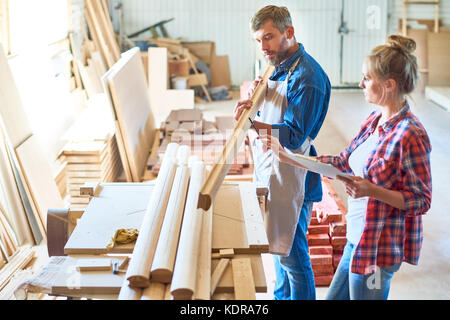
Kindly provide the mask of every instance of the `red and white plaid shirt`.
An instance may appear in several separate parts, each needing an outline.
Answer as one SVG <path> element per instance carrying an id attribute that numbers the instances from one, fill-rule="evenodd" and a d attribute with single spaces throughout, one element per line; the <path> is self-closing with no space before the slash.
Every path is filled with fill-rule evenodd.
<path id="1" fill-rule="evenodd" d="M 422 215 L 428 211 L 431 205 L 432 187 L 430 161 L 431 144 L 425 129 L 417 118 L 412 113 L 407 105 L 379 127 L 379 138 L 376 148 L 368 158 L 364 166 L 363 177 L 377 185 L 392 190 L 400 191 L 404 195 L 405 205 L 405 210 L 401 210 L 373 198 L 369 198 L 364 229 L 361 239 L 357 246 L 352 263 L 351 272 L 361 274 L 370 274 L 376 271 L 376 267 L 387 267 L 403 261 L 416 265 L 418 261 L 423 239 Z M 363 124 L 358 134 L 351 142 L 350 146 L 338 156 L 319 156 L 318 160 L 332 165 L 346 173 L 353 174 L 348 162 L 349 156 L 359 145 L 363 143 L 376 128 L 381 115 L 381 111 L 373 111 Z"/>

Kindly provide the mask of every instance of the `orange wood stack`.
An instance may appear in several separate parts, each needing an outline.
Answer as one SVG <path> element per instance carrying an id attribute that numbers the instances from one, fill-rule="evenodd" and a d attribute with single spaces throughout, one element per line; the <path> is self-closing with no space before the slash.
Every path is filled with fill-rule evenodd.
<path id="1" fill-rule="evenodd" d="M 314 203 L 313 208 L 311 221 L 307 235 L 309 250 L 316 286 L 329 286 L 341 258 L 346 241 L 346 222 L 345 220 L 346 208 L 339 197 L 328 179 L 324 177 L 322 179 L 323 197 L 321 202 Z M 318 217 L 322 211 L 328 213 L 328 218 L 324 221 L 319 222 Z"/>

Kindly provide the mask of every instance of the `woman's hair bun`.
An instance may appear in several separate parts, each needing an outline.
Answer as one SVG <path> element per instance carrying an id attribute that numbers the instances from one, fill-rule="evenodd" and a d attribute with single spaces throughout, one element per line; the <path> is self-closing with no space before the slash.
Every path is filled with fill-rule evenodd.
<path id="1" fill-rule="evenodd" d="M 398 35 L 389 35 L 386 42 L 389 46 L 396 47 L 403 50 L 408 53 L 413 53 L 416 49 L 416 43 L 413 39 L 406 37 Z"/>

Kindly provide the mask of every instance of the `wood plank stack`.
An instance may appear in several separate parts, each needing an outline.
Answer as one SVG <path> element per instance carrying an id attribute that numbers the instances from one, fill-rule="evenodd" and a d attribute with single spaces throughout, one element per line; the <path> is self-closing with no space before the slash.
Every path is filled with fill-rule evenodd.
<path id="1" fill-rule="evenodd" d="M 147 164 L 155 176 L 158 174 L 167 145 L 171 142 L 189 146 L 192 154 L 197 156 L 208 165 L 213 165 L 222 152 L 227 140 L 232 133 L 234 125 L 234 119 L 230 116 L 226 116 L 216 117 L 214 122 L 205 120 L 201 111 L 196 109 L 181 109 L 177 110 L 173 110 L 161 125 L 161 130 L 163 137 L 157 152 L 157 158 L 151 158 Z M 250 166 L 250 154 L 248 144 L 243 144 L 238 150 L 235 160 L 227 174 L 240 175 L 244 173 L 244 170 Z"/>
<path id="2" fill-rule="evenodd" d="M 75 122 L 69 129 L 63 137 L 64 140 L 68 141 L 62 150 L 59 157 L 59 161 L 65 165 L 67 187 L 66 188 L 71 206 L 76 208 L 85 207 L 89 201 L 89 197 L 80 195 L 80 187 L 86 182 L 109 182 L 116 181 L 122 171 L 122 167 L 115 135 L 114 132 L 114 126 L 109 107 L 106 100 L 106 96 L 99 96 L 95 99 L 90 99 L 88 106 L 77 118 Z"/>
<path id="3" fill-rule="evenodd" d="M 322 177 L 323 198 L 321 202 L 314 203 L 313 208 L 311 221 L 307 235 L 309 250 L 316 286 L 329 286 L 331 282 L 336 269 L 342 256 L 343 250 L 346 243 L 346 224 L 345 219 L 346 209 L 342 202 L 335 191 L 330 182 L 326 177 Z M 319 222 L 318 216 L 321 212 L 326 212 L 328 215 L 328 220 Z"/>
<path id="4" fill-rule="evenodd" d="M 62 154 L 67 167 L 67 190 L 70 196 L 69 201 L 72 207 L 85 207 L 89 202 L 89 197 L 80 195 L 80 187 L 86 182 L 111 182 L 116 180 L 120 174 L 122 169 L 120 162 L 116 140 L 114 135 L 106 138 L 102 141 L 94 141 L 72 142 L 68 143 L 64 148 Z"/>

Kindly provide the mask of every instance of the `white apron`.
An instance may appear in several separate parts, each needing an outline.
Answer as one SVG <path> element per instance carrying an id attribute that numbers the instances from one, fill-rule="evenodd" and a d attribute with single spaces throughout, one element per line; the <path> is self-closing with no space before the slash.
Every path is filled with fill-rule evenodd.
<path id="1" fill-rule="evenodd" d="M 253 150 L 255 170 L 255 181 L 258 186 L 268 187 L 269 191 L 268 196 L 268 203 L 264 219 L 266 231 L 268 237 L 270 253 L 285 256 L 289 255 L 292 245 L 300 213 L 304 200 L 306 170 L 284 163 L 280 163 L 271 150 L 264 152 L 262 148 L 262 142 L 256 139 L 253 143 Z M 288 81 L 299 60 L 297 60 L 290 69 L 285 81 L 275 81 L 269 80 L 265 99 L 259 115 L 254 119 L 262 122 L 272 124 L 282 123 L 288 105 L 287 96 Z M 312 140 L 308 137 L 298 150 L 290 150 L 286 149 L 287 152 L 292 152 L 305 155 L 309 155 Z M 273 132 L 274 137 L 278 134 Z"/>

